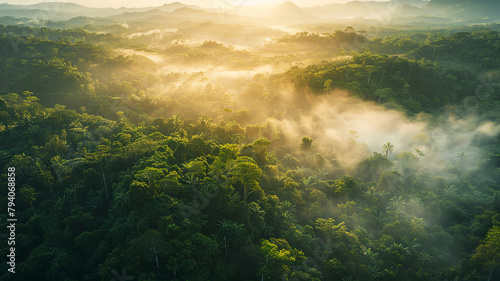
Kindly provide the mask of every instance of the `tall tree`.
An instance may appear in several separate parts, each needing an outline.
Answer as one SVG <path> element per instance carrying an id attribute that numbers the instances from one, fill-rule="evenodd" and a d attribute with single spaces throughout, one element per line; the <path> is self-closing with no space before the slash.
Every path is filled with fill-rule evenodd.
<path id="1" fill-rule="evenodd" d="M 386 158 L 387 156 L 388 158 L 388 154 L 393 152 L 394 148 L 394 147 L 389 141 L 388 143 L 383 145 L 383 152 Z"/>

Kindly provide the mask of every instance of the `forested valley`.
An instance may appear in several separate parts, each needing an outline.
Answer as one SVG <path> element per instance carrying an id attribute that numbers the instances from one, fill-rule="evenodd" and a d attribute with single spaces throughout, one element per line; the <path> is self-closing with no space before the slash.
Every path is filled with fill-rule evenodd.
<path id="1" fill-rule="evenodd" d="M 144 32 L 146 23 L 136 27 L 85 24 L 79 27 L 0 25 L 0 159 L 2 187 L 7 181 L 7 167 L 15 167 L 16 185 L 16 274 L 8 273 L 6 262 L 2 262 L 1 280 L 111 280 L 125 275 L 131 280 L 347 280 L 500 280 L 500 36 L 495 25 L 432 30 L 389 31 L 371 37 L 348 25 L 325 32 L 305 31 L 287 33 L 278 29 L 213 22 L 172 31 Z M 230 41 L 241 32 L 247 37 L 264 39 L 261 44 L 245 46 Z M 5 230 L 8 224 L 6 212 L 0 213 L 0 226 Z M 0 206 L 7 206 L 8 200 L 3 189 Z M 11 246 L 1 243 L 3 257 Z M 206 39 L 196 33 L 207 29 Z"/>

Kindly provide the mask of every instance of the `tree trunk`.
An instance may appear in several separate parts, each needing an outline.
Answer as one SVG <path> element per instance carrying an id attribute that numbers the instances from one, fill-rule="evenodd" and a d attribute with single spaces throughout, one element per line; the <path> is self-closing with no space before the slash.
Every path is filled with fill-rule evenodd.
<path id="1" fill-rule="evenodd" d="M 248 196 L 252 193 L 253 193 L 253 190 L 249 192 L 248 191 L 248 187 L 245 186 L 244 189 L 244 202 L 246 202 Z"/>
<path id="2" fill-rule="evenodd" d="M 107 185 L 106 181 L 105 176 L 102 165 L 102 162 L 99 162 L 102 175 L 105 189 L 105 191 L 107 199 L 109 199 L 109 193 L 108 195 Z"/>
<path id="3" fill-rule="evenodd" d="M 51 192 L 51 194 L 53 198 L 54 202 L 56 200 L 55 197 L 52 186 L 49 187 L 49 188 Z"/>
<path id="4" fill-rule="evenodd" d="M 159 272 L 160 270 L 158 258 L 157 251 L 156 252 L 156 247 L 152 248 L 154 249 L 156 264 L 158 265 L 156 266 L 158 269 Z"/>
<path id="5" fill-rule="evenodd" d="M 265 264 L 267 267 L 269 256 L 266 257 L 266 262 Z M 264 280 L 264 275 L 263 273 L 261 280 L 262 281 Z"/>
<path id="6" fill-rule="evenodd" d="M 489 274 L 488 281 L 492 280 L 491 279 L 492 274 L 495 264 L 495 260 L 494 262 L 491 269 Z"/>

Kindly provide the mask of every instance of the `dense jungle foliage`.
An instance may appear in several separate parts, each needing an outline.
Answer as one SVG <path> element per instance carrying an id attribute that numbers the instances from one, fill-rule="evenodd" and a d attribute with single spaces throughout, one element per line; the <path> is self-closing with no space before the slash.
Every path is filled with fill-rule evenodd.
<path id="1" fill-rule="evenodd" d="M 1 280 L 110 280 L 125 273 L 132 280 L 467 280 L 500 280 L 500 149 L 498 136 L 481 126 L 470 141 L 472 149 L 436 158 L 439 135 L 418 134 L 408 148 L 398 147 L 388 135 L 385 145 L 370 150 L 359 137 L 361 131 L 341 131 L 344 146 L 326 149 L 317 134 L 289 136 L 283 124 L 315 99 L 335 97 L 346 89 L 352 101 L 393 112 L 449 135 L 456 128 L 485 124 L 493 128 L 500 119 L 499 75 L 500 61 L 500 37 L 498 31 L 448 32 L 408 32 L 372 39 L 348 29 L 327 34 L 300 33 L 278 37 L 258 50 L 247 50 L 214 41 L 190 42 L 182 35 L 171 34 L 168 40 L 176 43 L 149 45 L 162 39 L 153 34 L 132 37 L 74 29 L 26 28 L 0 25 L 0 149 L 1 183 L 7 182 L 7 167 L 15 167 L 17 187 L 16 275 L 3 270 Z M 250 77 L 213 78 L 213 73 L 200 66 L 227 71 L 249 71 Z M 307 53 L 278 55 L 268 53 L 271 49 L 311 50 Z M 271 73 L 254 70 L 265 64 L 284 70 Z M 0 206 L 7 206 L 6 194 L 2 191 Z M 6 229 L 6 213 L 0 217 L 1 228 Z M 445 127 L 451 118 L 459 127 Z M 10 249 L 5 243 L 0 246 L 4 254 Z M 346 165 L 348 158 L 360 159 Z M 470 118 L 484 123 L 467 123 Z"/>

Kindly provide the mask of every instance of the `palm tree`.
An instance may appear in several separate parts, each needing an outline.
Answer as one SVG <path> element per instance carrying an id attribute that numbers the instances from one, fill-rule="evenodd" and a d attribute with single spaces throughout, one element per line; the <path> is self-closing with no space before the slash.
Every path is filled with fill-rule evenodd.
<path id="1" fill-rule="evenodd" d="M 279 209 L 277 211 L 276 209 L 269 213 L 268 214 L 272 222 L 273 222 L 274 227 L 276 228 L 281 221 L 283 221 L 283 218 Z"/>
<path id="2" fill-rule="evenodd" d="M 382 273 L 380 271 L 380 267 L 375 265 L 371 266 L 372 265 L 368 265 L 367 268 L 372 278 L 372 279 L 376 279 L 382 275 Z"/>
<path id="3" fill-rule="evenodd" d="M 307 178 L 305 178 L 305 177 L 301 179 L 301 182 L 302 184 L 305 188 L 306 189 L 310 188 L 313 183 L 314 179 L 315 178 L 311 176 Z"/>
<path id="4" fill-rule="evenodd" d="M 299 173 L 299 174 L 303 175 L 306 171 L 306 168 L 304 166 L 298 167 L 297 165 L 296 169 Z"/>
<path id="5" fill-rule="evenodd" d="M 383 211 L 378 211 L 373 217 L 373 223 L 375 223 L 375 225 L 385 225 L 385 222 L 390 220 L 390 218 L 385 216 Z"/>
<path id="6" fill-rule="evenodd" d="M 416 197 L 409 200 L 408 205 L 408 209 L 418 215 L 422 213 L 424 209 L 424 207 L 420 198 Z"/>
<path id="7" fill-rule="evenodd" d="M 284 211 L 289 211 L 287 212 L 295 213 L 295 206 L 289 201 L 285 200 L 281 202 L 282 207 Z"/>
<path id="8" fill-rule="evenodd" d="M 433 259 L 432 256 L 424 252 L 423 252 L 419 254 L 418 260 L 425 266 L 429 266 L 433 263 Z"/>
<path id="9" fill-rule="evenodd" d="M 423 218 L 417 218 L 415 217 L 411 220 L 410 225 L 410 233 L 424 233 L 425 231 L 424 227 L 425 227 L 426 224 Z"/>
<path id="10" fill-rule="evenodd" d="M 416 252 L 416 248 L 420 247 L 421 245 L 417 243 L 417 239 L 415 238 L 411 241 L 405 236 L 404 235 L 401 239 L 405 246 L 413 252 Z"/>
<path id="11" fill-rule="evenodd" d="M 62 202 L 64 206 L 69 206 L 71 202 L 70 203 L 71 199 L 70 201 L 70 196 L 67 196 L 65 193 L 62 197 L 58 198 L 58 202 Z"/>
<path id="12" fill-rule="evenodd" d="M 253 202 L 248 205 L 248 206 L 251 211 L 256 214 L 260 217 L 264 218 L 266 211 L 261 208 L 257 203 Z"/>
<path id="13" fill-rule="evenodd" d="M 379 200 L 378 199 L 376 196 L 378 193 L 375 187 L 371 186 L 373 187 L 369 187 L 367 191 L 365 191 L 364 195 L 367 199 L 370 204 L 372 204 Z"/>
<path id="14" fill-rule="evenodd" d="M 385 157 L 388 157 L 388 154 L 393 152 L 394 147 L 389 141 L 388 143 L 383 145 L 383 152 L 385 155 Z"/>
<path id="15" fill-rule="evenodd" d="M 324 167 L 320 168 L 317 169 L 319 177 L 321 178 L 319 179 L 323 179 L 327 177 L 325 176 L 328 176 L 328 173 Z"/>
<path id="16" fill-rule="evenodd" d="M 294 214 L 287 210 L 283 210 L 281 213 L 281 218 L 282 218 L 286 221 L 292 222 L 292 223 L 296 221 L 296 218 Z"/>
<path id="17" fill-rule="evenodd" d="M 223 220 L 218 222 L 218 231 L 219 235 L 223 236 L 225 251 L 227 251 L 227 243 L 229 243 L 236 247 L 246 242 L 246 229 L 244 225 L 239 223 L 223 219 Z"/>
<path id="18" fill-rule="evenodd" d="M 115 192 L 114 195 L 114 200 L 118 206 L 122 207 L 125 211 L 126 212 L 127 212 L 127 208 L 126 208 L 128 201 L 128 197 L 127 199 L 128 191 L 127 193 L 123 192 Z"/>
<path id="19" fill-rule="evenodd" d="M 78 183 L 77 183 L 73 185 L 68 186 L 70 187 L 66 189 L 65 192 L 68 196 L 73 196 L 74 200 L 76 200 L 77 196 L 77 190 L 82 187 L 82 185 Z"/>
<path id="20" fill-rule="evenodd" d="M 458 165 L 461 166 L 463 161 L 466 157 L 466 156 L 465 152 L 459 152 L 461 153 L 457 153 L 456 157 L 458 158 Z"/>
<path id="21" fill-rule="evenodd" d="M 287 221 L 294 222 L 296 221 L 295 212 L 296 212 L 295 207 L 290 201 L 285 200 L 280 204 L 282 205 L 281 207 L 280 214 L 281 218 Z"/>
<path id="22" fill-rule="evenodd" d="M 262 236 L 266 238 L 270 238 L 275 236 L 274 232 L 275 230 L 276 229 L 272 226 L 268 225 L 266 225 L 262 231 Z"/>
<path id="23" fill-rule="evenodd" d="M 190 187 L 194 189 L 195 185 L 199 182 L 198 178 L 193 174 L 195 173 L 188 173 L 186 176 L 185 180 L 184 178 L 185 183 L 187 183 Z"/>
<path id="24" fill-rule="evenodd" d="M 240 246 L 246 242 L 246 229 L 244 225 L 245 224 L 238 224 L 237 222 L 233 222 L 230 226 L 231 233 L 231 237 L 230 242 L 236 247 Z"/>
<path id="25" fill-rule="evenodd" d="M 455 189 L 454 185 L 446 185 L 445 189 L 443 190 L 443 194 L 447 199 L 451 200 L 455 199 L 457 195 L 456 191 L 456 187 Z"/>
<path id="26" fill-rule="evenodd" d="M 223 236 L 225 252 L 226 254 L 227 248 L 227 235 L 230 234 L 230 225 L 231 221 L 228 221 L 224 219 L 223 220 L 218 222 L 218 231 L 219 235 Z"/>
<path id="27" fill-rule="evenodd" d="M 63 159 L 62 158 L 60 155 L 55 155 L 51 160 L 51 165 L 58 178 L 59 181 L 62 181 L 64 177 L 67 173 L 69 169 L 69 168 L 65 166 L 67 160 Z"/>
<path id="28" fill-rule="evenodd" d="M 96 196 L 92 198 L 86 203 L 86 208 L 90 211 L 94 211 L 100 207 L 102 203 L 102 200 L 97 196 Z"/>
<path id="29" fill-rule="evenodd" d="M 172 122 L 176 130 L 178 129 L 181 122 L 179 118 L 179 115 L 178 114 L 176 115 L 172 117 L 171 116 Z"/>
<path id="30" fill-rule="evenodd" d="M 390 247 L 391 249 L 396 251 L 402 254 L 409 256 L 411 255 L 411 253 L 408 247 L 403 246 L 402 244 L 398 244 L 394 242 L 392 246 Z"/>
<path id="31" fill-rule="evenodd" d="M 237 203 L 241 200 L 241 195 L 237 192 L 234 190 L 230 190 L 232 191 L 229 191 L 227 195 L 230 202 Z"/>
<path id="32" fill-rule="evenodd" d="M 457 204 L 454 209 L 455 209 L 455 211 L 458 215 L 461 218 L 459 219 L 464 219 L 468 217 L 469 215 L 469 211 L 460 205 Z"/>
<path id="33" fill-rule="evenodd" d="M 364 252 L 363 253 L 368 259 L 370 263 L 374 263 L 376 260 L 376 259 L 379 254 L 372 251 L 371 248 L 369 248 Z"/>
<path id="34" fill-rule="evenodd" d="M 404 212 L 404 211 L 406 204 L 406 203 L 402 196 L 394 196 L 394 197 L 390 199 L 390 201 L 387 206 L 386 208 L 388 211 L 398 214 L 396 213 Z"/>

